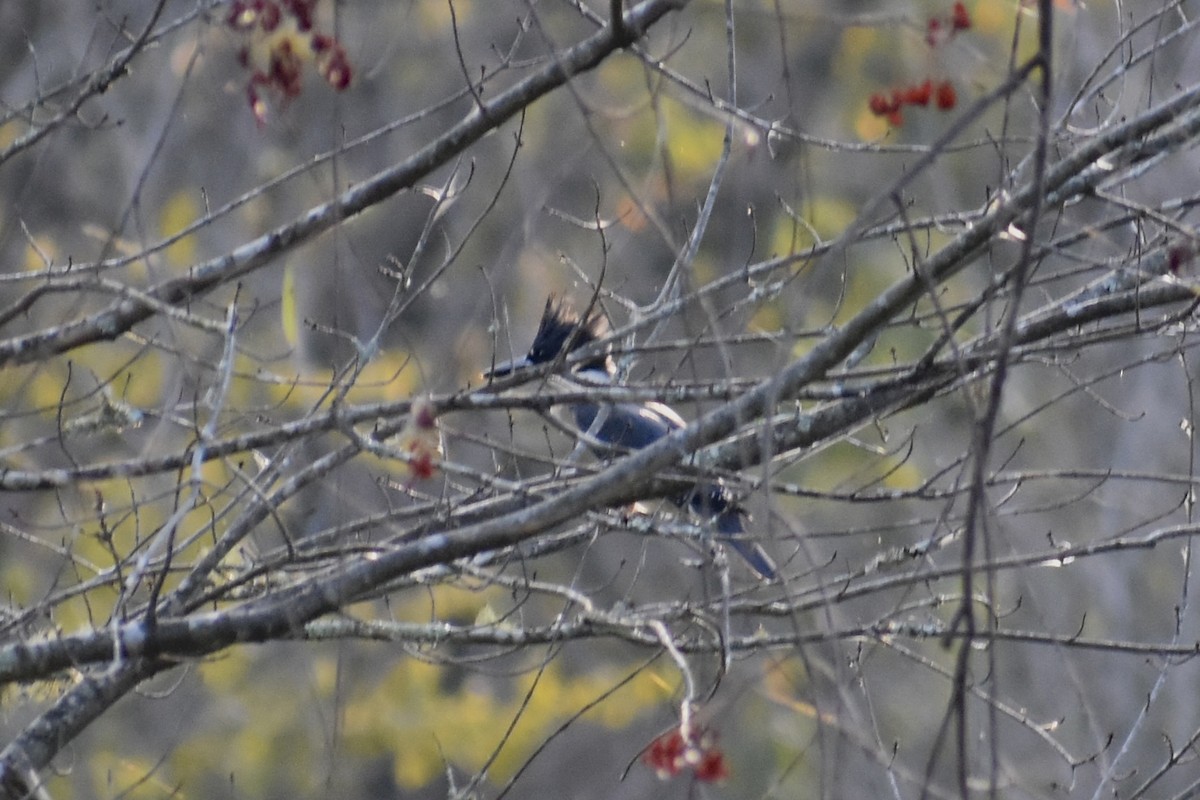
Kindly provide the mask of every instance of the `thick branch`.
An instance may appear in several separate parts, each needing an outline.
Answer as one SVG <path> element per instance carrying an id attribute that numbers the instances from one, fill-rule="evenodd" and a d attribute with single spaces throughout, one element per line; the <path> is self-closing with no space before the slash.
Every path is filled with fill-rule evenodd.
<path id="1" fill-rule="evenodd" d="M 490 100 L 481 99 L 459 123 L 401 163 L 352 188 L 330 202 L 315 207 L 296 220 L 279 227 L 229 253 L 191 268 L 185 276 L 160 284 L 148 293 L 161 302 L 179 304 L 268 264 L 274 257 L 309 241 L 343 221 L 416 184 L 421 179 L 449 161 L 491 131 L 573 77 L 596 67 L 609 55 L 627 45 L 630 36 L 639 37 L 670 11 L 683 7 L 688 0 L 647 0 L 626 13 L 620 36 L 610 28 L 603 29 L 552 60 L 546 66 Z M 155 309 L 130 297 L 82 319 L 0 342 L 0 366 L 30 363 L 94 342 L 112 340 L 154 315 Z"/>

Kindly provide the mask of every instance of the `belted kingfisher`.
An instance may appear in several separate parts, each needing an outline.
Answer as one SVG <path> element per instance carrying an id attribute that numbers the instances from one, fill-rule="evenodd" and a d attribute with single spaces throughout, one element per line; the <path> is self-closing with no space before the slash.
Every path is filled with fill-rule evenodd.
<path id="1" fill-rule="evenodd" d="M 585 437 L 586 442 L 599 456 L 611 455 L 615 451 L 644 448 L 687 424 L 671 407 L 659 402 L 576 402 L 569 405 L 575 426 Z M 598 312 L 583 318 L 565 301 L 551 295 L 548 299 L 538 328 L 528 354 L 520 358 L 497 364 L 486 373 L 486 377 L 498 377 L 549 362 L 599 341 L 609 331 L 605 318 Z M 677 507 L 689 509 L 698 516 L 711 521 L 719 539 L 740 554 L 760 577 L 771 581 L 777 576 L 776 568 L 771 558 L 758 544 L 743 537 L 746 515 L 727 488 L 718 481 L 702 483 L 682 494 L 669 498 Z M 616 370 L 610 354 L 604 351 L 572 367 L 572 376 L 582 385 L 612 385 Z"/>

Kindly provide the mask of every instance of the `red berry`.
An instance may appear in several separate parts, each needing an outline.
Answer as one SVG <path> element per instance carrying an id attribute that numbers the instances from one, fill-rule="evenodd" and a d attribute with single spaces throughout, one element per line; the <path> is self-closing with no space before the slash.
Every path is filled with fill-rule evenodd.
<path id="1" fill-rule="evenodd" d="M 932 92 L 932 80 L 926 79 L 923 83 L 906 88 L 903 93 L 903 99 L 906 104 L 924 106 L 928 105 Z"/>
<path id="2" fill-rule="evenodd" d="M 338 45 L 329 55 L 318 62 L 318 69 L 330 86 L 339 91 L 348 87 L 352 77 L 352 69 L 344 50 Z"/>
<path id="3" fill-rule="evenodd" d="M 261 3 L 259 23 L 263 31 L 270 32 L 274 31 L 280 22 L 281 18 L 281 12 L 278 5 L 274 2 L 268 1 Z"/>
<path id="4" fill-rule="evenodd" d="M 679 730 L 676 728 L 661 735 L 654 740 L 643 756 L 643 762 L 648 766 L 654 769 L 659 779 L 666 779 L 678 775 L 684 764 L 686 745 Z"/>
<path id="5" fill-rule="evenodd" d="M 718 750 L 710 750 L 704 753 L 700 762 L 695 768 L 696 779 L 703 782 L 716 782 L 721 781 L 729 777 L 729 772 L 722 753 Z"/>
<path id="6" fill-rule="evenodd" d="M 944 81 L 938 84 L 935 95 L 935 100 L 937 108 L 944 111 L 953 109 L 957 101 L 956 91 L 953 84 L 949 81 Z"/>
<path id="7" fill-rule="evenodd" d="M 257 125 L 261 128 L 266 124 L 266 117 L 267 111 L 265 103 L 258 94 L 254 80 L 247 87 L 247 99 L 254 117 Z"/>
<path id="8" fill-rule="evenodd" d="M 963 2 L 959 0 L 953 6 L 951 21 L 953 31 L 968 30 L 971 26 L 971 18 Z"/>
<path id="9" fill-rule="evenodd" d="M 930 18 L 927 25 L 926 42 L 930 47 L 937 47 L 945 38 L 942 32 L 942 21 L 936 18 Z"/>
<path id="10" fill-rule="evenodd" d="M 434 466 L 432 453 L 425 449 L 421 449 L 416 452 L 410 466 L 414 477 L 418 479 L 425 480 L 432 478 L 436 471 Z"/>

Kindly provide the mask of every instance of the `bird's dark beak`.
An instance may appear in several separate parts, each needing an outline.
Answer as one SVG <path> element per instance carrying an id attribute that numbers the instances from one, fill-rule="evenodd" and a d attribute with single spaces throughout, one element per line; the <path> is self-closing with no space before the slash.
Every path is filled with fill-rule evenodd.
<path id="1" fill-rule="evenodd" d="M 533 366 L 533 364 L 527 356 L 523 356 L 509 361 L 497 362 L 490 370 L 485 370 L 483 374 L 484 378 L 491 379 L 505 376 Z"/>

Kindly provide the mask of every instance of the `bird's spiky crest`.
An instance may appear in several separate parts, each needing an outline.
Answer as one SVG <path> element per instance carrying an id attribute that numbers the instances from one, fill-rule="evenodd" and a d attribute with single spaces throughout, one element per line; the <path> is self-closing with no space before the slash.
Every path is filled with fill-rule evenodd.
<path id="1" fill-rule="evenodd" d="M 604 337 L 610 330 L 607 321 L 599 310 L 594 310 L 584 321 L 568 299 L 550 295 L 548 299 L 536 334 L 528 355 L 530 362 L 537 364 L 551 361 L 564 351 L 573 351 L 597 341 Z M 607 370 L 607 354 L 597 354 L 596 359 L 579 366 L 583 369 L 596 368 Z"/>

